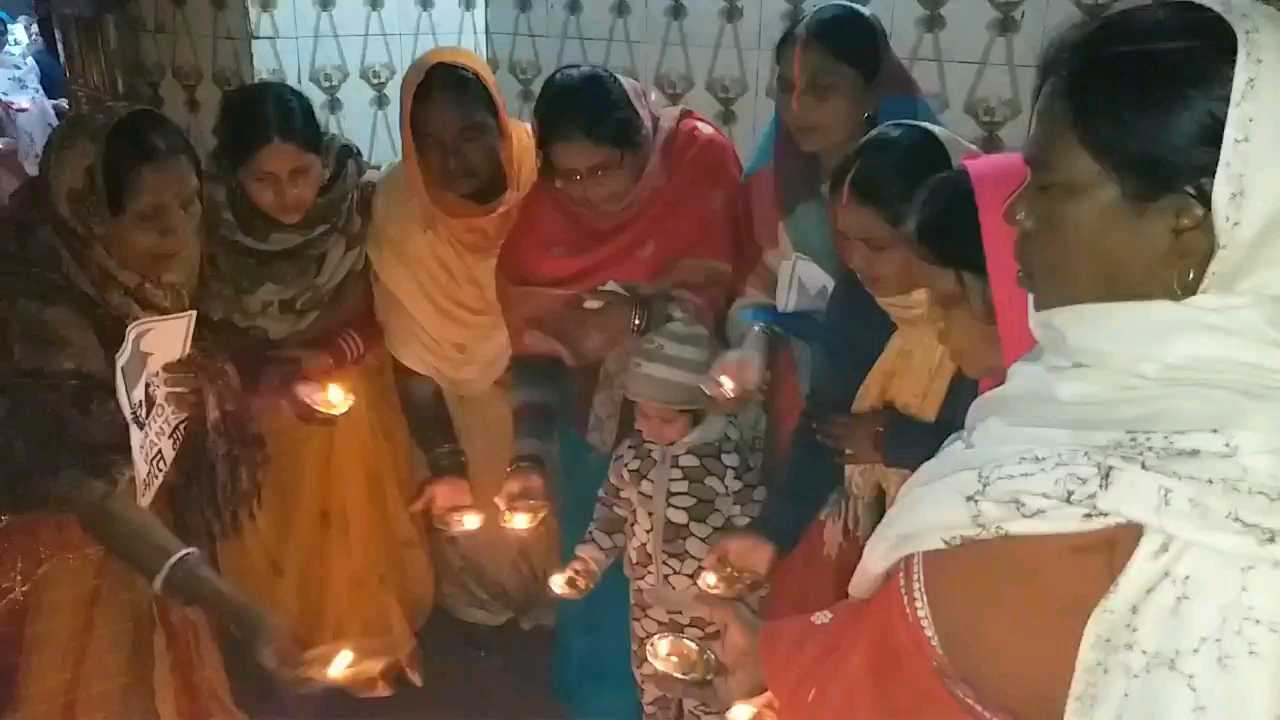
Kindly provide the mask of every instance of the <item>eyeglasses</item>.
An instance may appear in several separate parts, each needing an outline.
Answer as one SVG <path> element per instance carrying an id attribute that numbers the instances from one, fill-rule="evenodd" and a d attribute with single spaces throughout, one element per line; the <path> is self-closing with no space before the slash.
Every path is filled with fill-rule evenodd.
<path id="1" fill-rule="evenodd" d="M 625 164 L 625 155 L 624 151 L 618 151 L 616 160 L 599 164 L 583 170 L 562 170 L 550 169 L 550 175 L 555 187 L 563 190 L 582 187 L 585 183 L 603 179 L 621 171 Z"/>

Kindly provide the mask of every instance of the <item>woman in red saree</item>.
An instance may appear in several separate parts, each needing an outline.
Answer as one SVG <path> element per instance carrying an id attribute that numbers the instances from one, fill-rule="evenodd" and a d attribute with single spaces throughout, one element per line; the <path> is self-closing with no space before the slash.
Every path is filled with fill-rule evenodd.
<path id="1" fill-rule="evenodd" d="M 558 70 L 544 84 L 534 110 L 535 131 L 542 160 L 542 176 L 528 196 L 498 260 L 499 292 L 512 341 L 517 443 L 513 475 L 558 467 L 552 490 L 561 527 L 563 548 L 571 549 L 587 527 L 624 409 L 618 378 L 634 338 L 661 324 L 669 303 L 677 303 L 710 328 L 717 327 L 732 296 L 732 265 L 739 233 L 740 165 L 731 142 L 707 121 L 684 107 L 656 108 L 640 85 L 596 67 L 572 66 Z M 556 668 L 560 697 L 572 717 L 636 718 L 639 710 L 629 662 L 628 590 L 620 568 L 606 575 L 588 599 L 558 606 Z"/>
<path id="2" fill-rule="evenodd" d="M 1001 384 L 1005 371 L 1034 345 L 1027 319 L 1027 293 L 1017 283 L 1013 229 L 1002 216 L 1006 202 L 1027 179 L 1027 167 L 1018 153 L 966 158 L 957 168 L 932 178 L 921 190 L 913 212 L 914 250 L 922 261 L 915 275 L 928 291 L 935 312 L 942 317 L 940 340 L 964 376 L 978 378 L 983 392 Z M 861 543 L 854 539 L 833 559 L 823 553 L 824 536 L 818 527 L 810 527 L 795 550 L 778 563 L 773 572 L 773 586 L 790 592 L 775 592 L 764 607 L 767 617 L 783 617 L 816 611 L 844 598 L 849 580 L 861 555 Z"/>
<path id="3" fill-rule="evenodd" d="M 1027 292 L 1017 285 L 1013 229 L 1002 216 L 1007 201 L 1026 181 L 1028 172 L 1020 154 L 1008 153 L 966 158 L 957 168 L 934 177 L 921 189 L 912 212 L 914 252 L 922 262 L 915 271 L 942 320 L 941 339 L 956 365 L 966 376 L 983 378 L 985 391 L 1002 383 L 1005 369 L 1034 346 L 1027 320 Z M 916 567 L 909 562 L 898 569 L 884 591 L 858 605 L 848 600 L 848 585 L 862 554 L 862 541 L 852 536 L 836 559 L 824 556 L 820 521 L 809 528 L 799 546 L 777 564 L 771 578 L 772 592 L 763 608 L 764 624 L 739 613 L 743 626 L 759 631 L 759 650 L 770 693 L 752 701 L 784 718 L 810 717 L 815 707 L 824 712 L 837 710 L 823 694 L 836 689 L 812 683 L 812 667 L 791 663 L 806 643 L 834 643 L 831 623 L 839 623 L 853 632 L 872 625 L 891 636 L 882 643 L 869 643 L 839 657 L 839 667 L 858 666 L 858 687 L 864 689 L 933 671 L 937 654 L 914 621 L 914 605 L 923 589 L 914 582 Z M 964 687 L 925 683 L 918 693 L 878 695 L 863 691 L 858 717 L 893 718 L 927 718 L 984 717 L 976 704 L 967 705 L 972 696 Z M 799 693 L 806 682 L 814 687 L 818 698 L 797 713 L 792 699 L 780 704 L 778 698 Z M 744 633 L 726 634 L 726 642 L 747 642 Z M 726 606 L 719 611 L 727 615 L 736 611 Z"/>

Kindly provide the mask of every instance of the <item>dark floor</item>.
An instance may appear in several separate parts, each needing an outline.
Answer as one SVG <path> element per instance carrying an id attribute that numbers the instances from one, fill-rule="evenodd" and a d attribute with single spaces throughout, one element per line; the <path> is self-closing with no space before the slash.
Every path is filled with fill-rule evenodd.
<path id="1" fill-rule="evenodd" d="M 247 704 L 254 720 L 559 720 L 563 717 L 551 693 L 552 631 L 545 629 L 523 632 L 514 623 L 500 628 L 483 628 L 462 623 L 441 612 L 434 616 L 419 636 L 423 652 L 423 688 L 405 688 L 389 698 L 358 699 L 337 691 Z"/>

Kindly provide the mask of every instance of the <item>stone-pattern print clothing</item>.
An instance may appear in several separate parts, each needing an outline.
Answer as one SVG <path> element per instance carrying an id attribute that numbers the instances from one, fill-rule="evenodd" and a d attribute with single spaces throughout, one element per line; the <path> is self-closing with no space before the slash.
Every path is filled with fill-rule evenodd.
<path id="1" fill-rule="evenodd" d="M 575 554 L 592 562 L 601 573 L 625 550 L 625 567 L 631 585 L 633 670 L 640 688 L 645 720 L 677 720 L 718 717 L 726 708 L 711 708 L 664 695 L 653 683 L 657 671 L 645 660 L 644 645 L 655 633 L 674 632 L 713 642 L 719 638 L 720 628 L 710 622 L 693 602 L 699 593 L 695 579 L 718 532 L 744 527 L 758 516 L 767 492 L 760 473 L 762 439 L 752 433 L 745 433 L 737 418 L 711 414 L 683 440 L 671 446 L 662 446 L 631 436 L 622 443 L 613 456 L 607 481 L 600 491 L 593 520 Z"/>

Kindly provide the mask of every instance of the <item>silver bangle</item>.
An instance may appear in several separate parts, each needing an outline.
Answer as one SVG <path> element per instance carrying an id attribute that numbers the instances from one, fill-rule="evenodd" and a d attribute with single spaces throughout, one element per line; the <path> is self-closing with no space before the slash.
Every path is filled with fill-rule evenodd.
<path id="1" fill-rule="evenodd" d="M 187 547 L 177 551 L 171 556 L 167 560 L 151 581 L 151 586 L 156 595 L 162 594 L 164 584 L 168 576 L 179 562 L 188 557 L 201 554 L 199 549 L 194 547 Z"/>

